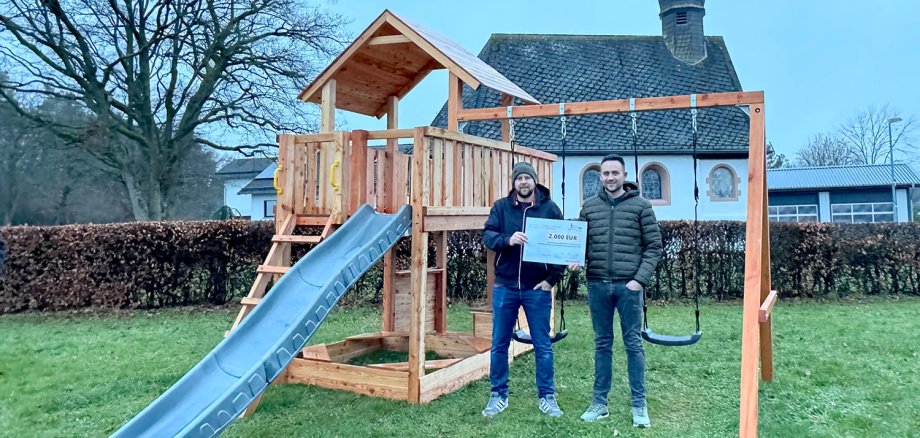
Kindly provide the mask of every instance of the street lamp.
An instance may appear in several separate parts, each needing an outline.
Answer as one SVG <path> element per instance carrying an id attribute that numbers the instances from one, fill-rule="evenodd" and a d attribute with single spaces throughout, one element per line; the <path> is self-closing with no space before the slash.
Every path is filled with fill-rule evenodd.
<path id="1" fill-rule="evenodd" d="M 894 222 L 898 222 L 898 211 L 896 195 L 896 183 L 894 166 L 893 151 L 892 128 L 893 123 L 901 122 L 902 118 L 898 117 L 888 118 L 889 144 L 890 167 L 891 177 L 891 184 L 894 218 Z"/>

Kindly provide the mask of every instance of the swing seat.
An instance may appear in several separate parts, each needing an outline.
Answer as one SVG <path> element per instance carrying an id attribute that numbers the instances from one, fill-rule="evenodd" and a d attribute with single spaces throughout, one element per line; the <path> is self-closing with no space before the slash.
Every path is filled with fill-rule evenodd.
<path id="1" fill-rule="evenodd" d="M 522 329 L 520 329 L 512 333 L 512 339 L 518 342 L 525 344 L 533 345 L 532 339 L 529 333 Z M 550 340 L 552 344 L 562 340 L 568 335 L 568 330 L 561 330 L 553 335 Z"/>
<path id="2" fill-rule="evenodd" d="M 646 341 L 653 344 L 665 346 L 687 346 L 692 345 L 698 342 L 702 335 L 702 331 L 697 331 L 688 336 L 681 336 L 663 335 L 653 332 L 651 328 L 647 328 L 641 332 L 642 338 Z"/>

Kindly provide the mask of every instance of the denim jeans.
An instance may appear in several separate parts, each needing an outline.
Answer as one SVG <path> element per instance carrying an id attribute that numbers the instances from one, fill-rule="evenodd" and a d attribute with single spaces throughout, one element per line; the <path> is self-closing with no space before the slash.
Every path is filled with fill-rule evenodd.
<path id="1" fill-rule="evenodd" d="M 491 391 L 506 397 L 508 393 L 508 381 L 509 375 L 508 352 L 512 334 L 515 329 L 519 308 L 523 307 L 528 323 L 535 352 L 536 372 L 536 383 L 539 398 L 554 393 L 554 377 L 553 353 L 549 335 L 552 300 L 551 292 L 540 290 L 524 290 L 495 286 L 493 290 L 493 323 L 490 374 Z"/>
<path id="2" fill-rule="evenodd" d="M 626 287 L 627 281 L 608 281 L 588 280 L 589 304 L 593 328 L 595 333 L 595 377 L 593 403 L 607 405 L 607 397 L 611 388 L 613 327 L 614 311 L 620 314 L 620 326 L 627 357 L 627 370 L 631 393 L 631 403 L 633 407 L 646 406 L 645 391 L 645 361 L 643 343 L 641 338 L 643 293 L 630 290 Z"/>

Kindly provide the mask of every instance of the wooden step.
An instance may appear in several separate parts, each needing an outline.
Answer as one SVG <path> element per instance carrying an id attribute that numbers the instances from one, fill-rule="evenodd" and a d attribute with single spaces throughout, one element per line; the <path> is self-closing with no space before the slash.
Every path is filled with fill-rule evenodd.
<path id="1" fill-rule="evenodd" d="M 321 236 L 290 235 L 289 235 L 275 235 L 271 238 L 273 243 L 285 243 L 308 244 L 316 244 L 323 240 Z"/>
<path id="2" fill-rule="evenodd" d="M 328 215 L 323 216 L 311 215 L 298 215 L 296 219 L 296 225 L 301 226 L 324 226 L 328 223 L 329 219 Z"/>
<path id="3" fill-rule="evenodd" d="M 241 304 L 244 305 L 255 306 L 259 304 L 261 302 L 262 298 L 249 297 L 245 297 L 241 299 Z"/>
<path id="4" fill-rule="evenodd" d="M 257 269 L 257 273 L 278 274 L 284 275 L 290 268 L 288 267 L 284 267 L 264 265 L 259 265 Z"/>
<path id="5" fill-rule="evenodd" d="M 407 276 L 411 275 L 411 271 L 409 270 L 403 270 L 401 271 L 397 271 L 396 270 L 395 275 L 400 276 Z M 444 270 L 441 268 L 430 268 L 426 271 L 429 273 L 436 273 L 434 274 L 442 273 Z"/>

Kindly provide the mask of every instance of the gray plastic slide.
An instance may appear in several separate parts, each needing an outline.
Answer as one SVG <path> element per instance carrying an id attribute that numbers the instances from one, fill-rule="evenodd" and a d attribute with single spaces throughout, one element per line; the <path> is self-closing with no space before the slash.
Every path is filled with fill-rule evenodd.
<path id="1" fill-rule="evenodd" d="M 139 414 L 116 432 L 114 437 L 171 437 L 176 436 L 209 437 L 219 434 L 247 408 L 286 367 L 323 321 L 330 310 L 350 287 L 405 234 L 411 225 L 411 208 L 406 204 L 394 215 L 378 214 L 368 205 L 363 205 L 339 229 L 300 259 L 272 288 L 240 325 L 184 376 Z"/>

